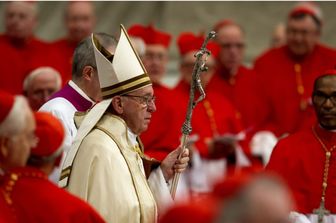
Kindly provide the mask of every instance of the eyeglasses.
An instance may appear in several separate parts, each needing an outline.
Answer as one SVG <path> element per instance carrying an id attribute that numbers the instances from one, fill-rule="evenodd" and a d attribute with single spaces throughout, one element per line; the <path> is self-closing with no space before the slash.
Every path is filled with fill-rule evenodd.
<path id="1" fill-rule="evenodd" d="M 330 95 L 326 95 L 326 94 L 319 92 L 317 92 L 313 94 L 313 99 L 314 103 L 322 105 L 323 104 L 328 100 L 326 99 L 330 99 L 331 102 L 335 105 L 336 105 L 336 93 Z"/>
<path id="2" fill-rule="evenodd" d="M 38 89 L 32 92 L 32 97 L 36 99 L 44 98 L 48 98 L 56 91 L 56 87 L 54 88 Z"/>
<path id="3" fill-rule="evenodd" d="M 123 95 L 121 96 L 133 98 L 138 98 L 141 104 L 148 107 L 152 104 L 150 103 L 155 103 L 156 97 L 154 96 L 149 95 L 141 96 L 133 95 L 129 95 L 125 94 L 127 95 Z"/>
<path id="4" fill-rule="evenodd" d="M 167 59 L 167 55 L 162 53 L 146 53 L 144 56 L 145 59 L 152 60 L 157 59 L 159 61 L 163 61 Z"/>
<path id="5" fill-rule="evenodd" d="M 314 30 L 304 30 L 304 29 L 302 30 L 290 28 L 288 28 L 287 31 L 287 35 L 290 36 L 295 36 L 299 35 L 305 37 L 316 34 L 317 32 Z"/>

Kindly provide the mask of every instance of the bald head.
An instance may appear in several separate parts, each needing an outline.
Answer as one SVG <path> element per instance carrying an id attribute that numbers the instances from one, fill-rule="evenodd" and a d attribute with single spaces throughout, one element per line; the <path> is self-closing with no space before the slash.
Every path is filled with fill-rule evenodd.
<path id="1" fill-rule="evenodd" d="M 83 2 L 81 1 L 74 1 L 68 3 L 65 13 L 65 22 L 68 34 L 68 38 L 72 41 L 77 43 L 79 42 L 88 36 L 93 32 L 96 21 L 94 9 L 94 7 L 92 3 L 88 1 Z"/>
<path id="2" fill-rule="evenodd" d="M 235 24 L 230 24 L 223 26 L 219 30 L 218 28 L 217 38 L 216 38 L 218 43 L 221 47 L 221 49 L 219 57 L 219 61 L 222 67 L 229 71 L 231 74 L 235 74 L 243 59 L 245 42 L 244 35 L 243 31 L 239 25 Z"/>
<path id="3" fill-rule="evenodd" d="M 5 15 L 5 25 L 6 33 L 9 37 L 20 40 L 24 40 L 32 36 L 37 23 L 37 7 L 36 3 L 22 2 L 9 2 L 6 4 Z"/>
<path id="4" fill-rule="evenodd" d="M 283 182 L 274 176 L 261 174 L 256 176 L 246 185 L 231 199 L 224 202 L 224 207 L 220 214 L 217 222 L 226 223 L 232 222 L 241 223 L 247 222 L 252 223 L 286 222 L 289 216 L 290 211 L 293 209 L 294 205 L 291 195 L 286 186 Z"/>
<path id="5" fill-rule="evenodd" d="M 246 200 L 248 200 L 247 207 L 247 217 L 250 223 L 256 223 L 281 222 L 285 222 L 288 218 L 290 211 L 293 209 L 294 205 L 292 198 L 287 188 L 284 184 L 277 179 L 269 176 L 262 176 L 255 179 L 248 187 L 245 192 Z"/>

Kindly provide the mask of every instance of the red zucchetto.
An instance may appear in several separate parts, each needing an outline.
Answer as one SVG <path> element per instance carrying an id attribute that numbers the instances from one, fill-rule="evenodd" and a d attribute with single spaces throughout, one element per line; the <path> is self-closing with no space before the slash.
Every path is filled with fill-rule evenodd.
<path id="1" fill-rule="evenodd" d="M 128 29 L 128 35 L 138 37 L 144 40 L 144 42 L 148 45 L 157 44 L 162 45 L 166 48 L 168 48 L 170 44 L 171 39 L 171 35 L 168 33 L 156 29 L 151 25 L 147 26 L 139 25 L 141 24 L 136 24 L 134 25 Z"/>
<path id="2" fill-rule="evenodd" d="M 198 51 L 201 47 L 203 43 L 205 38 L 202 34 L 197 36 L 190 32 L 183 32 L 185 33 L 181 33 L 177 40 L 177 42 L 181 56 L 193 51 Z M 211 41 L 210 40 L 207 46 L 207 49 L 211 51 L 211 54 L 215 57 L 217 57 L 219 53 L 220 49 L 220 47 L 215 43 Z"/>
<path id="3" fill-rule="evenodd" d="M 44 112 L 35 112 L 36 128 L 35 132 L 37 139 L 38 137 L 38 142 L 36 147 L 32 148 L 31 155 L 44 159 L 51 159 L 56 158 L 60 156 L 62 152 L 62 146 L 65 134 L 64 132 L 64 128 L 61 122 L 51 114 Z"/>

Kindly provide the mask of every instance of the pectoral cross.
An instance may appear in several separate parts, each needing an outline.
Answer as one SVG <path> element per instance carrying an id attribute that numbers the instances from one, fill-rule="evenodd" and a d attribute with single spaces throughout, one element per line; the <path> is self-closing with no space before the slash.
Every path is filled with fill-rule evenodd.
<path id="1" fill-rule="evenodd" d="M 318 218 L 318 223 L 323 223 L 324 219 L 324 215 L 329 215 L 330 213 L 330 211 L 325 208 L 325 201 L 326 191 L 328 184 L 328 176 L 330 163 L 330 159 L 332 155 L 332 153 L 336 147 L 336 145 L 333 145 L 328 151 L 328 149 L 316 132 L 314 127 L 312 127 L 313 134 L 314 134 L 317 140 L 318 140 L 325 152 L 325 158 L 326 156 L 325 163 L 323 177 L 322 188 L 322 192 L 321 201 L 320 205 L 318 209 L 314 209 L 312 213 L 317 214 Z"/>
<path id="2" fill-rule="evenodd" d="M 325 221 L 323 221 L 324 219 L 324 215 L 329 215 L 330 213 L 330 211 L 325 208 L 325 205 L 323 200 L 322 200 L 318 209 L 314 209 L 313 212 L 315 214 L 317 214 L 318 218 L 318 223 L 322 223 Z"/>

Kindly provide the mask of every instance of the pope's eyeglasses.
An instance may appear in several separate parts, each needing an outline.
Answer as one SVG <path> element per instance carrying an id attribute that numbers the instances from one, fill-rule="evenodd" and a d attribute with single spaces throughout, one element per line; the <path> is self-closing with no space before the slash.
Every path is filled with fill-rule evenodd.
<path id="1" fill-rule="evenodd" d="M 121 96 L 128 97 L 136 99 L 140 99 L 138 101 L 143 105 L 147 106 L 148 107 L 153 104 L 155 103 L 156 97 L 154 96 L 149 95 L 141 96 L 135 95 L 131 95 L 125 94 L 127 95 L 123 95 Z"/>

